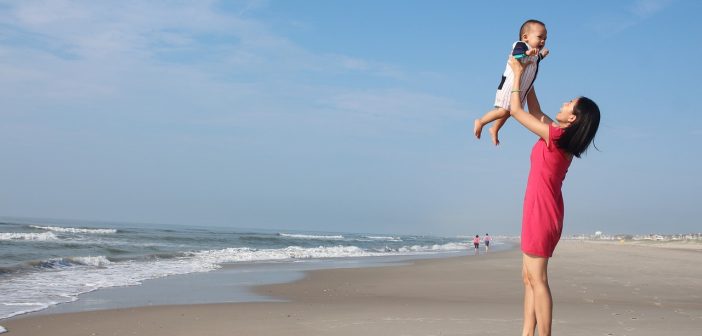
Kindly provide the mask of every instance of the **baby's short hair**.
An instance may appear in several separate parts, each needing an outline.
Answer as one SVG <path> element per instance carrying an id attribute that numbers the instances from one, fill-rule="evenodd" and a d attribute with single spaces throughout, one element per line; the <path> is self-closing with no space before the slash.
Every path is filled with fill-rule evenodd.
<path id="1" fill-rule="evenodd" d="M 533 19 L 529 19 L 523 23 L 520 29 L 518 40 L 519 41 L 521 41 L 522 37 L 527 30 L 528 29 L 534 24 L 538 24 L 544 27 L 546 27 L 544 23 L 538 20 Z"/>

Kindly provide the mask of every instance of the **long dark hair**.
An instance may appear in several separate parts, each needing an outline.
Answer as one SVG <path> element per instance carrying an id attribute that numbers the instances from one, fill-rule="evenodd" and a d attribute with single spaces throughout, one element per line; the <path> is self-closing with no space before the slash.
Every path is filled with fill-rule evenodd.
<path id="1" fill-rule="evenodd" d="M 585 97 L 580 97 L 575 105 L 573 109 L 573 113 L 576 117 L 575 121 L 571 123 L 569 127 L 565 128 L 564 132 L 560 138 L 555 141 L 559 148 L 579 158 L 581 154 L 585 152 L 594 138 L 598 129 L 600 121 L 600 110 L 596 103 L 590 99 Z"/>

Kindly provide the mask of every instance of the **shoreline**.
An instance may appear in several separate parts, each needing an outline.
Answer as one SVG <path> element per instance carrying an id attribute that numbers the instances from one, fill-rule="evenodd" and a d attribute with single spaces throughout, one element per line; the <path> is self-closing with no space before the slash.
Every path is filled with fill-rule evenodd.
<path id="1" fill-rule="evenodd" d="M 208 303 L 242 301 L 239 297 L 253 294 L 232 294 L 225 288 L 223 297 L 201 285 L 212 280 L 188 275 L 203 273 L 215 274 L 224 265 L 331 263 L 345 263 L 350 260 L 376 259 L 423 255 L 462 252 L 466 250 L 467 240 L 459 236 L 447 237 L 427 235 L 385 234 L 291 230 L 280 231 L 221 227 L 203 227 L 195 225 L 158 225 L 64 221 L 60 223 L 48 220 L 41 222 L 14 221 L 0 223 L 1 256 L 0 267 L 0 320 L 29 313 L 50 309 L 55 311 L 103 309 L 149 305 Z M 160 286 L 151 291 L 141 290 L 121 290 L 120 288 L 142 288 L 142 284 L 160 282 L 164 278 L 178 280 L 162 282 L 167 289 L 175 286 L 171 282 L 189 282 L 201 288 L 198 294 L 189 295 L 191 289 L 183 285 L 181 290 L 163 290 Z M 257 280 L 238 280 L 247 276 L 224 276 L 221 282 L 242 282 L 261 283 Z M 91 298 L 88 305 L 83 298 Z M 131 291 L 140 292 L 137 297 Z M 244 301 L 251 301 L 257 298 L 248 298 Z"/>
<path id="2" fill-rule="evenodd" d="M 443 252 L 437 253 L 358 257 L 303 259 L 299 260 L 227 263 L 222 264 L 220 269 L 212 271 L 170 275 L 165 277 L 145 280 L 140 285 L 106 287 L 80 294 L 77 300 L 53 305 L 43 309 L 22 313 L 11 317 L 0 319 L 0 326 L 5 321 L 18 318 L 68 313 L 76 313 L 92 311 L 157 306 L 253 302 L 274 302 L 280 299 L 258 293 L 253 289 L 259 285 L 285 283 L 296 281 L 304 277 L 306 272 L 324 269 L 349 268 L 368 268 L 400 265 L 412 262 L 416 260 L 449 258 L 465 254 L 465 252 Z M 513 242 L 503 242 L 496 247 L 497 251 L 514 248 Z"/>
<path id="3" fill-rule="evenodd" d="M 92 335 L 115 334 L 156 335 L 222 335 L 241 334 L 262 335 L 275 334 L 298 335 L 356 335 L 360 333 L 372 335 L 493 335 L 518 334 L 521 330 L 522 309 L 521 256 L 517 248 L 476 258 L 471 256 L 413 261 L 407 265 L 358 268 L 327 269 L 306 272 L 304 278 L 295 282 L 255 287 L 255 292 L 288 301 L 245 303 L 163 306 L 132 308 L 12 318 L 0 323 L 9 330 L 8 335 Z M 575 241 L 561 241 L 549 269 L 554 302 L 553 334 L 584 335 L 688 335 L 696 333 L 702 320 L 702 270 L 694 266 L 702 255 L 698 252 L 669 249 L 652 249 L 634 245 L 592 244 Z"/>

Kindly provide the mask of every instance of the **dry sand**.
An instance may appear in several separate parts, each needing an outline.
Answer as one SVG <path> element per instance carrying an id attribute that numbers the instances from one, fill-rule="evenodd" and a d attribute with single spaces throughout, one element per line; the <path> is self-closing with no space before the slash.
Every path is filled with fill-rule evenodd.
<path id="1" fill-rule="evenodd" d="M 521 256 L 518 250 L 486 255 L 418 261 L 410 265 L 372 268 L 322 270 L 310 272 L 305 279 L 294 283 L 258 287 L 257 292 L 290 300 L 282 302 L 167 306 L 20 317 L 0 322 L 10 331 L 7 335 L 61 336 L 66 335 L 519 335 L 521 331 L 522 291 L 520 274 Z M 550 263 L 550 280 L 554 298 L 553 335 L 700 335 L 702 331 L 702 272 L 700 251 L 653 248 L 626 244 L 562 241 Z"/>

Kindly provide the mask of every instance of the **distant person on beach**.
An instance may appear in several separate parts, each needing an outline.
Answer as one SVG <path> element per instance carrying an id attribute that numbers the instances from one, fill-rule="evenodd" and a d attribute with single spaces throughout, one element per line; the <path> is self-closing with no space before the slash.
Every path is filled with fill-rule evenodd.
<path id="1" fill-rule="evenodd" d="M 528 20 L 521 25 L 518 41 L 512 45 L 510 57 L 518 58 L 525 64 L 525 68 L 521 81 L 516 87 L 523 87 L 524 89 L 520 94 L 522 106 L 526 100 L 526 96 L 535 81 L 539 68 L 539 64 L 549 53 L 548 49 L 544 47 L 547 39 L 547 31 L 544 23 L 537 20 Z M 515 82 L 514 74 L 511 68 L 507 65 L 497 89 L 496 97 L 494 103 L 494 108 L 478 119 L 474 120 L 474 134 L 476 138 L 480 139 L 483 127 L 487 124 L 494 121 L 494 125 L 490 129 L 491 138 L 494 145 L 499 145 L 498 132 L 510 115 L 510 101 L 512 96 L 511 92 Z"/>
<path id="2" fill-rule="evenodd" d="M 473 238 L 473 242 L 475 253 L 475 255 L 478 255 L 479 253 L 479 246 L 480 240 L 479 235 L 476 235 L 474 239 Z"/>
<path id="3" fill-rule="evenodd" d="M 491 239 L 491 238 L 488 233 L 486 233 L 484 239 L 483 237 L 483 241 L 485 246 L 485 250 L 486 254 L 488 252 Z"/>
<path id="4" fill-rule="evenodd" d="M 530 86 L 522 84 L 513 88 L 510 113 L 512 117 L 539 137 L 531 152 L 531 164 L 524 201 L 521 240 L 521 249 L 523 253 L 522 273 L 525 286 L 523 335 L 533 335 L 536 327 L 540 336 L 550 336 L 552 320 L 552 300 L 547 273 L 548 262 L 561 236 L 564 214 L 564 206 L 561 187 L 573 157 L 580 158 L 592 142 L 598 129 L 600 121 L 600 112 L 596 103 L 585 97 L 579 97 L 566 102 L 562 106 L 554 121 L 542 112 L 535 93 Z M 519 83 L 527 66 L 513 57 L 510 57 L 509 64 L 514 73 L 515 83 Z M 528 113 L 522 108 L 521 93 L 528 89 L 527 101 L 529 109 Z"/>

